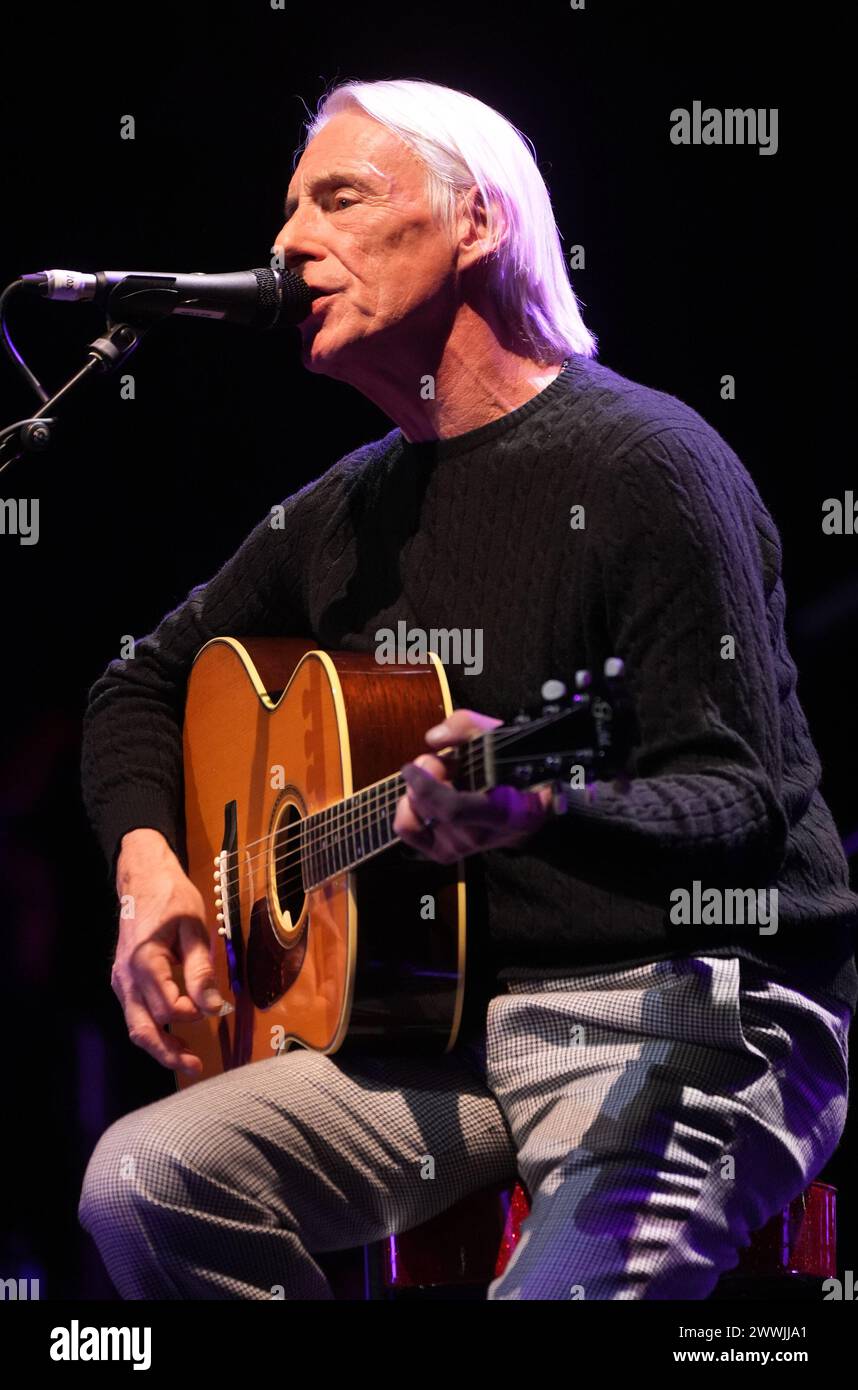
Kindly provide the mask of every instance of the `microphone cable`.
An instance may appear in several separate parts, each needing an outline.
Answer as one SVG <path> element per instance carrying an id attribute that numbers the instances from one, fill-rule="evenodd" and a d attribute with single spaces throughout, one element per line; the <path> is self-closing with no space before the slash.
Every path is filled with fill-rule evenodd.
<path id="1" fill-rule="evenodd" d="M 29 367 L 16 347 L 9 332 L 6 317 L 6 311 L 8 299 L 14 291 L 25 287 L 25 282 L 19 278 L 9 283 L 0 295 L 0 337 L 7 355 L 31 388 L 35 391 L 43 405 L 49 400 L 49 394 Z"/>

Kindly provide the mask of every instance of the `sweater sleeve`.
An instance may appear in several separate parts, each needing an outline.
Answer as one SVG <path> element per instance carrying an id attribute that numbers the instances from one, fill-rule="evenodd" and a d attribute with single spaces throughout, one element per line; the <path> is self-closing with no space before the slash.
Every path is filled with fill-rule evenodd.
<path id="1" fill-rule="evenodd" d="M 304 494 L 297 493 L 263 519 L 213 578 L 197 587 L 147 635 L 135 641 L 133 657 L 112 660 L 90 691 L 83 723 L 81 774 L 84 805 L 112 874 L 123 834 L 137 827 L 152 827 L 162 832 L 176 852 L 180 853 L 183 709 L 188 674 L 199 649 L 215 635 L 287 635 L 307 632 L 302 579 L 295 556 L 301 528 L 295 513 Z"/>
<path id="2" fill-rule="evenodd" d="M 585 602 L 599 615 L 599 631 L 607 647 L 597 655 L 618 655 L 625 661 L 627 685 L 639 723 L 640 741 L 631 758 L 629 783 L 597 781 L 587 793 L 573 793 L 568 813 L 538 832 L 539 849 L 578 877 L 607 876 L 617 864 L 657 891 L 681 873 L 713 885 L 754 885 L 774 878 L 785 856 L 789 826 L 782 795 L 780 700 L 771 626 L 779 621 L 768 601 L 779 574 L 780 546 L 777 532 L 744 468 L 716 433 L 700 422 L 700 428 L 672 427 L 651 435 L 605 466 L 594 505 L 587 510 L 588 558 Z"/>

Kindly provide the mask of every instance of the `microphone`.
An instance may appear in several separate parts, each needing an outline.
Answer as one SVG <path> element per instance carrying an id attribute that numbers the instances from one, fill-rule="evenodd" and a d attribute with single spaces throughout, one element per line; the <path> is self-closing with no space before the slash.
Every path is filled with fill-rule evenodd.
<path id="1" fill-rule="evenodd" d="M 104 306 L 115 322 L 153 321 L 173 315 L 208 318 L 260 328 L 269 328 L 279 321 L 295 325 L 308 315 L 316 293 L 298 276 L 288 271 L 263 267 L 245 271 L 218 273 L 184 273 L 105 271 L 91 273 L 56 268 L 19 277 L 24 285 L 38 291 L 46 298 L 66 302 L 90 301 Z"/>

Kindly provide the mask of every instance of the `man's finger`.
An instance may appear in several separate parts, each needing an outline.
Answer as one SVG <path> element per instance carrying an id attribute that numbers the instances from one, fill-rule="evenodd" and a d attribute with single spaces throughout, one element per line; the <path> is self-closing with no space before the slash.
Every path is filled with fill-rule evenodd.
<path id="1" fill-rule="evenodd" d="M 181 1069 L 188 1074 L 199 1074 L 202 1070 L 202 1062 L 189 1048 L 186 1042 L 176 1035 L 168 1034 L 157 1026 L 148 1010 L 133 989 L 126 996 L 124 1013 L 130 1041 L 147 1052 L 162 1065 L 173 1070 Z"/>
<path id="2" fill-rule="evenodd" d="M 458 797 L 461 795 L 448 783 L 439 779 L 417 762 L 404 764 L 401 770 L 401 775 L 408 788 L 408 799 L 414 812 L 422 822 L 432 817 L 437 820 L 451 818 Z"/>
<path id="3" fill-rule="evenodd" d="M 426 732 L 426 742 L 433 748 L 441 748 L 447 745 L 456 745 L 466 741 L 474 735 L 500 726 L 504 721 L 470 710 L 460 709 L 452 712 L 439 724 Z"/>
<path id="4" fill-rule="evenodd" d="M 207 1014 L 217 1013 L 229 1007 L 221 995 L 217 985 L 208 937 L 203 935 L 204 928 L 192 918 L 184 918 L 180 926 L 179 938 L 186 991 L 193 1002 Z"/>
<path id="5" fill-rule="evenodd" d="M 424 824 L 418 817 L 410 804 L 407 796 L 403 796 L 397 806 L 393 824 L 394 833 L 417 849 L 431 842 L 433 834 L 432 828 L 427 829 Z"/>
<path id="6" fill-rule="evenodd" d="M 471 824 L 481 827 L 505 827 L 513 813 L 520 814 L 520 808 L 516 806 L 515 799 L 523 795 L 514 788 L 502 787 L 493 788 L 490 792 L 470 792 L 458 791 L 448 783 L 437 780 L 416 762 L 404 765 L 401 774 L 408 787 L 407 800 L 421 825 L 427 819 L 458 824 Z"/>
<path id="7" fill-rule="evenodd" d="M 174 980 L 164 983 L 156 982 L 149 976 L 139 973 L 134 976 L 136 987 L 144 1003 L 159 1027 L 179 1021 L 198 1021 L 202 1016 L 202 1012 L 188 995 L 182 994 Z"/>
<path id="8" fill-rule="evenodd" d="M 445 763 L 438 757 L 428 752 L 417 756 L 413 761 L 414 765 L 418 766 L 438 780 L 444 782 L 449 782 L 449 772 Z"/>
<path id="9" fill-rule="evenodd" d="M 501 844 L 535 833 L 550 813 L 550 791 L 525 791 L 502 785 L 485 792 L 460 792 L 439 782 L 414 764 L 406 764 L 401 773 L 408 786 L 408 793 L 399 803 L 394 821 L 395 832 L 415 849 L 442 848 L 467 854 L 481 848 L 486 841 Z M 427 829 L 426 821 L 436 823 Z"/>
<path id="10" fill-rule="evenodd" d="M 490 788 L 485 799 L 499 818 L 497 826 L 504 826 L 510 835 L 525 836 L 535 833 L 542 826 L 550 812 L 552 804 L 552 793 L 550 787 L 524 791 L 505 785 Z"/>
<path id="11" fill-rule="evenodd" d="M 173 975 L 174 957 L 166 944 L 155 938 L 141 944 L 133 954 L 131 965 L 131 972 L 134 985 L 155 1022 L 161 1026 L 180 1018 L 195 1019 L 200 1017 L 200 1012 L 192 1000 L 182 993 Z"/>

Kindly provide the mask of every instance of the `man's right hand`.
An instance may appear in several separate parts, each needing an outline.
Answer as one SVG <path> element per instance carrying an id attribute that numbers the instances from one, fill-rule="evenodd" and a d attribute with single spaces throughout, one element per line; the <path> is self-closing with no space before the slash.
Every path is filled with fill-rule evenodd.
<path id="1" fill-rule="evenodd" d="M 202 1063 L 178 1034 L 165 1032 L 165 1027 L 219 1013 L 225 1003 L 216 986 L 203 898 L 186 874 L 164 835 L 154 829 L 138 828 L 123 835 L 116 873 L 116 891 L 127 915 L 120 915 L 119 935 L 111 978 L 112 987 L 121 1003 L 131 1041 L 144 1049 L 165 1067 L 198 1076 L 202 1071 Z M 174 966 L 181 965 L 187 994 L 182 994 L 174 979 Z"/>

